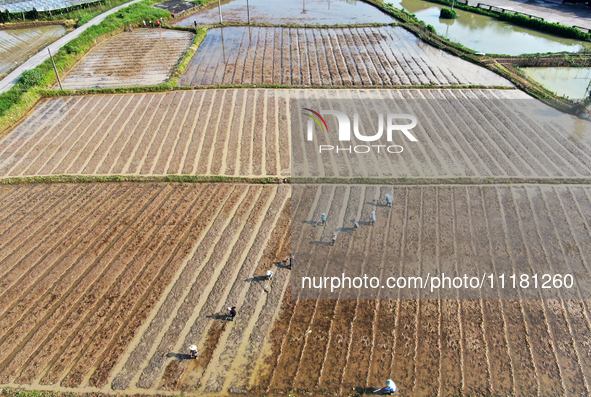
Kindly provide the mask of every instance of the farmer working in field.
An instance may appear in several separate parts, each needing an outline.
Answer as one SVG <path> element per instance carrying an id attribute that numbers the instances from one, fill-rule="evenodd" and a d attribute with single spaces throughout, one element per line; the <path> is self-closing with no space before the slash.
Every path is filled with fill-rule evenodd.
<path id="1" fill-rule="evenodd" d="M 335 246 L 337 237 L 337 235 L 336 230 L 334 233 L 333 231 L 332 238 L 332 246 Z"/>
<path id="2" fill-rule="evenodd" d="M 285 261 L 288 265 L 290 270 L 293 269 L 293 266 L 297 261 L 292 253 Z"/>
<path id="3" fill-rule="evenodd" d="M 229 317 L 229 321 L 234 321 L 234 317 L 235 317 L 237 313 L 236 308 L 235 306 L 230 307 L 232 308 L 227 308 Z"/>
<path id="4" fill-rule="evenodd" d="M 273 271 L 269 270 L 266 271 L 265 279 L 268 280 L 272 280 L 273 278 Z"/>
<path id="5" fill-rule="evenodd" d="M 373 226 L 377 219 L 376 218 L 376 214 L 375 210 L 371 212 L 370 217 L 370 222 L 372 226 Z"/>
<path id="6" fill-rule="evenodd" d="M 359 223 L 357 221 L 353 221 L 354 230 L 357 231 L 359 228 Z"/>
<path id="7" fill-rule="evenodd" d="M 198 353 L 196 345 L 192 345 L 189 347 L 190 353 L 190 357 L 193 359 L 197 358 Z"/>
<path id="8" fill-rule="evenodd" d="M 325 213 L 322 213 L 321 217 L 321 221 L 320 223 L 323 227 L 326 223 L 326 220 L 327 218 Z"/>
<path id="9" fill-rule="evenodd" d="M 386 202 L 387 207 L 392 207 L 392 196 L 390 194 L 386 194 L 385 196 Z"/>

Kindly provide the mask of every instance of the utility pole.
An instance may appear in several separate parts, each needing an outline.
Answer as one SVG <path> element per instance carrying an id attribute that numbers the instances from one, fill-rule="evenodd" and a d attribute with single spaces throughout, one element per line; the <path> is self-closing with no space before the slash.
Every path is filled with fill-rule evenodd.
<path id="1" fill-rule="evenodd" d="M 247 0 L 247 12 L 248 24 L 250 24 L 250 20 L 249 7 L 249 0 Z"/>
<path id="2" fill-rule="evenodd" d="M 60 78 L 54 61 L 53 57 L 49 48 L 48 49 L 48 50 L 50 57 L 52 61 L 53 67 L 57 77 L 58 83 L 60 87 L 60 90 L 63 90 Z"/>
<path id="3" fill-rule="evenodd" d="M 220 20 L 220 24 L 224 23 L 223 22 L 222 15 L 221 4 L 220 0 L 218 0 L 219 16 Z"/>

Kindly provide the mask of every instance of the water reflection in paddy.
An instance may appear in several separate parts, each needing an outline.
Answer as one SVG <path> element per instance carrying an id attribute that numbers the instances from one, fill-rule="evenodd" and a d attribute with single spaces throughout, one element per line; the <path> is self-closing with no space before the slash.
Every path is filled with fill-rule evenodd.
<path id="1" fill-rule="evenodd" d="M 258 23 L 266 23 L 330 24 L 389 23 L 396 22 L 393 18 L 376 8 L 362 1 L 350 0 L 284 0 L 280 1 L 258 0 L 248 0 L 250 11 L 250 21 Z M 224 22 L 247 22 L 247 0 L 222 1 L 222 13 Z M 179 26 L 193 26 L 195 20 L 199 24 L 219 23 L 219 15 L 217 2 L 198 13 L 190 16 L 176 23 Z"/>
<path id="2" fill-rule="evenodd" d="M 582 99 L 589 95 L 589 87 L 591 80 L 591 68 L 546 67 L 532 67 L 521 69 L 527 76 L 544 86 L 544 87 L 560 96 L 566 96 L 573 99 Z"/>
<path id="3" fill-rule="evenodd" d="M 500 54 L 515 55 L 537 53 L 560 52 L 579 52 L 584 45 L 591 46 L 591 43 L 585 43 L 575 40 L 560 37 L 521 27 L 486 16 L 465 11 L 456 8 L 459 17 L 455 20 L 439 18 L 440 10 L 444 6 L 420 0 L 390 0 L 398 8 L 403 8 L 407 11 L 414 14 L 421 20 L 435 27 L 437 33 L 476 51 L 492 54 Z"/>

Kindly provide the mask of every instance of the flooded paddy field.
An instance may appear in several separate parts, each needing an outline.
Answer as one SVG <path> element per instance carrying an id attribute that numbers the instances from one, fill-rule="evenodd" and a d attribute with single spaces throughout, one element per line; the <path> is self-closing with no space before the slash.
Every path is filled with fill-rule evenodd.
<path id="1" fill-rule="evenodd" d="M 44 100 L 0 142 L 0 176 L 70 175 L 164 175 L 168 174 L 258 176 L 425 177 L 589 177 L 591 173 L 591 134 L 588 122 L 559 112 L 516 90 L 287 90 L 249 89 L 245 90 L 203 90 L 148 94 L 82 96 Z M 359 156 L 340 156 L 333 152 L 318 153 L 317 145 L 327 143 L 328 136 L 320 131 L 313 142 L 303 142 L 304 134 L 292 129 L 293 125 L 302 125 L 301 108 L 321 109 L 330 107 L 335 100 L 340 111 L 360 114 L 361 133 L 370 136 L 378 130 L 378 113 L 413 113 L 419 122 L 413 130 L 418 142 L 411 142 L 396 130 L 390 143 L 383 137 L 375 144 L 400 144 L 404 150 L 400 153 L 366 153 L 362 163 Z M 336 129 L 336 120 L 326 116 L 329 128 Z M 354 137 L 350 145 L 364 145 Z"/>
<path id="2" fill-rule="evenodd" d="M 557 52 L 577 52 L 591 47 L 591 43 L 566 38 L 522 27 L 498 20 L 494 18 L 458 9 L 454 9 L 458 15 L 458 19 L 439 19 L 440 11 L 444 6 L 421 0 L 397 0 L 393 2 L 395 7 L 404 9 L 413 14 L 420 20 L 435 27 L 438 34 L 463 45 L 473 50 L 489 54 L 499 54 L 514 55 Z"/>
<path id="3" fill-rule="evenodd" d="M 251 22 L 281 24 L 287 23 L 332 25 L 339 24 L 388 23 L 396 22 L 395 19 L 367 3 L 357 0 L 286 0 L 279 2 L 271 2 L 264 0 L 248 0 Z M 221 1 L 223 22 L 248 22 L 247 0 Z M 213 3 L 202 10 L 175 23 L 178 26 L 194 26 L 195 20 L 198 25 L 217 23 L 220 21 L 217 3 Z"/>
<path id="4" fill-rule="evenodd" d="M 190 44 L 193 36 L 191 33 L 162 29 L 136 29 L 131 32 L 124 32 L 109 39 L 93 48 L 62 80 L 63 89 L 76 89 L 152 85 L 165 82 L 169 77 L 181 57 Z"/>
<path id="5" fill-rule="evenodd" d="M 31 56 L 35 54 L 41 49 L 59 38 L 66 33 L 66 28 L 62 25 L 50 25 L 28 28 L 4 30 L 0 30 L 0 75 L 6 74 L 11 70 L 19 65 Z"/>
<path id="6" fill-rule="evenodd" d="M 492 72 L 429 46 L 404 29 L 397 27 L 346 28 L 342 29 L 228 27 L 208 30 L 206 38 L 181 78 L 180 84 L 186 86 L 203 86 L 219 84 L 277 84 L 301 86 L 317 85 L 356 86 L 420 85 L 462 85 L 511 86 L 510 82 Z"/>
<path id="7" fill-rule="evenodd" d="M 105 386 L 123 390 L 139 381 L 140 388 L 181 390 L 181 384 L 166 383 L 171 374 L 181 374 L 188 368 L 188 376 L 196 376 L 200 368 L 207 368 L 206 377 L 225 376 L 234 357 L 256 359 L 260 352 L 262 339 L 252 341 L 248 338 L 263 331 L 279 307 L 290 273 L 285 269 L 275 269 L 272 263 L 289 252 L 289 186 L 190 184 L 157 184 L 65 184 L 1 187 L 0 248 L 0 278 L 2 302 L 0 309 L 0 383 L 56 387 L 61 391 L 81 387 L 96 390 Z M 227 323 L 211 316 L 231 305 L 238 306 L 240 314 L 235 322 Z M 272 267 L 277 274 L 272 292 L 265 291 L 257 277 Z M 202 352 L 211 351 L 208 359 L 203 355 L 199 361 L 184 359 L 190 344 L 196 344 Z M 265 326 L 253 329 L 256 322 L 264 322 Z"/>
<path id="8" fill-rule="evenodd" d="M 383 386 L 386 378 L 394 379 L 402 396 L 466 395 L 584 395 L 589 393 L 590 368 L 588 338 L 590 334 L 589 301 L 575 298 L 581 290 L 562 291 L 557 299 L 493 299 L 429 299 L 421 289 L 374 289 L 375 299 L 362 299 L 362 289 L 342 289 L 330 296 L 342 294 L 340 299 L 319 299 L 327 290 L 308 290 L 300 295 L 293 293 L 300 280 L 292 274 L 291 297 L 285 296 L 281 313 L 270 334 L 271 351 L 253 380 L 253 390 L 268 396 L 297 389 L 303 395 L 321 393 L 336 395 L 364 394 Z M 292 199 L 292 251 L 300 254 L 297 275 L 330 275 L 327 263 L 337 261 L 347 274 L 363 272 L 370 276 L 400 275 L 401 270 L 452 274 L 459 269 L 470 269 L 474 272 L 524 272 L 549 266 L 556 272 L 578 272 L 589 276 L 591 193 L 588 187 L 496 186 L 432 186 L 424 187 L 315 185 L 294 187 Z M 323 211 L 327 214 L 327 226 L 312 226 Z M 377 221 L 373 227 L 365 221 L 373 209 L 377 212 Z M 393 208 L 382 205 L 385 193 L 393 195 Z M 334 247 L 327 242 L 334 229 L 340 230 Z M 362 219 L 360 229 L 354 232 L 349 219 Z M 366 264 L 362 270 L 354 268 L 359 264 Z"/>
<path id="9" fill-rule="evenodd" d="M 591 68 L 548 67 L 529 67 L 520 69 L 523 73 L 549 90 L 560 96 L 565 96 L 574 99 L 583 99 L 589 96 L 589 91 L 591 83 Z"/>

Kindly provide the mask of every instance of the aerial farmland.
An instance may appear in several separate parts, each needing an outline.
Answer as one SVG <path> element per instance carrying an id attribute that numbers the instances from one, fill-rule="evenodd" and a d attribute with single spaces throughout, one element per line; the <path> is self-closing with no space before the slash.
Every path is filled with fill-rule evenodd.
<path id="1" fill-rule="evenodd" d="M 586 116 L 587 103 L 556 95 L 520 73 L 517 66 L 539 58 L 490 55 L 459 45 L 395 5 L 371 1 L 252 1 L 196 2 L 143 0 L 125 4 L 53 55 L 55 59 L 29 71 L 8 93 L 23 100 L 0 110 L 0 322 L 0 395 L 5 396 L 232 396 L 370 396 L 591 396 L 591 125 Z M 62 34 L 49 15 L 43 33 L 2 29 L 0 50 L 12 55 L 0 73 L 7 73 Z M 95 13 L 73 4 L 59 12 L 84 21 L 116 6 L 108 3 Z M 37 24 L 22 10 L 22 23 L 12 15 L 6 26 Z M 564 62 L 562 53 L 551 62 Z"/>

